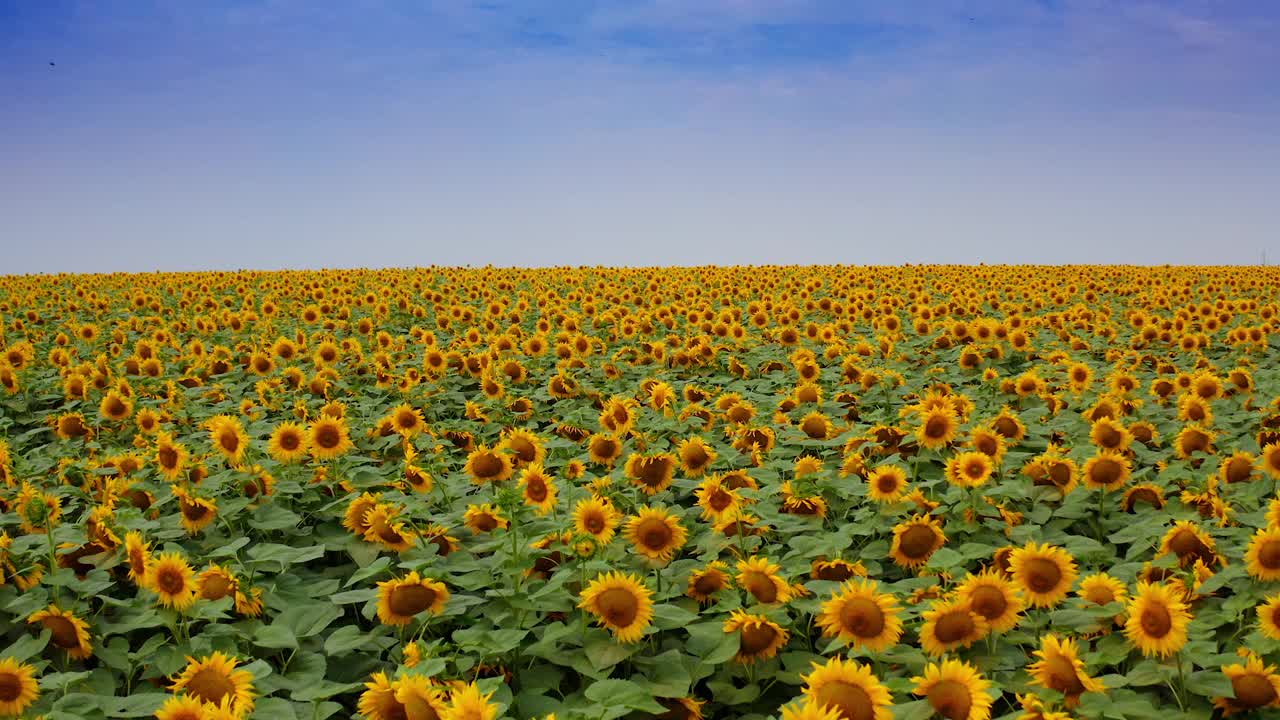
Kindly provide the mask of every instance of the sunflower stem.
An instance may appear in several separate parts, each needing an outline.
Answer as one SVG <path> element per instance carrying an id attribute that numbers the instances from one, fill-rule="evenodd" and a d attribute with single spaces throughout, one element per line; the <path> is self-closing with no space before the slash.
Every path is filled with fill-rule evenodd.
<path id="1" fill-rule="evenodd" d="M 1178 684 L 1178 689 L 1177 696 L 1180 709 L 1185 711 L 1186 700 L 1185 699 L 1186 692 L 1182 653 L 1180 650 L 1175 656 L 1175 663 L 1177 668 Z"/>

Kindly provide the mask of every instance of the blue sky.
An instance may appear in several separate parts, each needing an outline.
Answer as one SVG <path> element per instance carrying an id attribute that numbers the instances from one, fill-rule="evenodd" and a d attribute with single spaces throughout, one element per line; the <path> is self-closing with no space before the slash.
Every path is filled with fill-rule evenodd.
<path id="1" fill-rule="evenodd" d="M 1176 2 L 1033 1 L 677 0 L 519 2 L 239 0 L 235 2 L 0 2 L 0 272 L 497 264 L 505 265 L 761 263 L 1042 262 L 1254 263 L 1266 249 L 1280 261 L 1280 42 L 1280 3 L 1183 0 Z"/>

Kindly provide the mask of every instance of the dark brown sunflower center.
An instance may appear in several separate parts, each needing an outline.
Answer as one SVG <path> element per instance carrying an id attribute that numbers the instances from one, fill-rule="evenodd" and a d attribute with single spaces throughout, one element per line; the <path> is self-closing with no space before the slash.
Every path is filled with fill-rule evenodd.
<path id="1" fill-rule="evenodd" d="M 1073 664 L 1068 658 L 1056 654 L 1050 656 L 1045 662 L 1044 668 L 1048 680 L 1047 684 L 1049 688 L 1070 696 L 1080 695 L 1085 690 Z"/>
<path id="2" fill-rule="evenodd" d="M 195 522 L 203 518 L 209 513 L 209 509 L 203 505 L 195 503 L 190 503 L 182 502 L 182 514 L 189 520 Z"/>
<path id="3" fill-rule="evenodd" d="M 297 450 L 301 443 L 301 439 L 296 433 L 290 432 L 285 432 L 280 435 L 279 440 L 279 445 L 283 450 L 291 452 Z"/>
<path id="4" fill-rule="evenodd" d="M 501 474 L 504 466 L 500 458 L 492 453 L 484 453 L 476 458 L 473 465 L 476 476 L 482 478 L 486 478 L 495 477 Z"/>
<path id="5" fill-rule="evenodd" d="M 973 701 L 969 690 L 964 683 L 954 680 L 943 680 L 934 684 L 927 693 L 927 699 L 930 705 L 940 715 L 949 720 L 967 720 Z"/>
<path id="6" fill-rule="evenodd" d="M 436 592 L 432 589 L 419 584 L 399 586 L 392 590 L 388 603 L 391 610 L 398 616 L 412 616 L 422 612 L 431 606 L 436 598 Z"/>
<path id="7" fill-rule="evenodd" d="M 1034 592 L 1042 594 L 1050 592 L 1057 588 L 1063 577 L 1061 568 L 1052 560 L 1045 558 L 1033 558 L 1025 564 L 1025 574 L 1027 586 Z"/>
<path id="8" fill-rule="evenodd" d="M 174 448 L 165 444 L 158 450 L 158 458 L 162 467 L 170 470 L 176 468 L 178 464 L 178 454 Z"/>
<path id="9" fill-rule="evenodd" d="M 43 620 L 44 627 L 50 630 L 52 638 L 55 644 L 62 648 L 74 648 L 79 646 L 79 638 L 73 623 L 65 617 L 55 616 L 57 617 L 48 617 Z"/>
<path id="10" fill-rule="evenodd" d="M 896 491 L 898 486 L 898 479 L 894 474 L 887 473 L 879 476 L 876 482 L 878 491 L 883 494 L 890 494 Z"/>
<path id="11" fill-rule="evenodd" d="M 1105 448 L 1113 449 L 1119 446 L 1122 440 L 1123 436 L 1115 427 L 1108 425 L 1104 425 L 1099 428 L 1098 437 L 1099 445 Z"/>
<path id="12" fill-rule="evenodd" d="M 813 417 L 805 420 L 802 425 L 802 431 L 808 436 L 816 439 L 825 437 L 827 433 L 827 428 L 826 423 L 823 418 Z"/>
<path id="13" fill-rule="evenodd" d="M 923 525 L 913 525 L 903 532 L 900 538 L 900 549 L 905 556 L 914 560 L 926 557 L 933 551 L 936 540 L 936 535 L 931 527 Z"/>
<path id="14" fill-rule="evenodd" d="M 535 502 L 542 502 L 548 497 L 548 490 L 545 481 L 540 477 L 533 476 L 529 478 L 526 484 L 526 494 L 528 498 Z"/>
<path id="15" fill-rule="evenodd" d="M 943 416 L 935 415 L 927 419 L 924 429 L 924 433 L 926 437 L 932 440 L 938 440 L 946 436 L 950 428 L 949 420 Z"/>
<path id="16" fill-rule="evenodd" d="M 186 584 L 185 577 L 175 569 L 167 568 L 163 568 L 156 571 L 156 585 L 165 593 L 172 595 L 182 592 L 185 588 Z"/>
<path id="17" fill-rule="evenodd" d="M 816 699 L 820 705 L 838 708 L 842 716 L 848 720 L 873 720 L 875 707 L 869 695 L 863 688 L 853 684 L 836 681 L 824 685 L 816 692 Z"/>
<path id="18" fill-rule="evenodd" d="M 714 510 L 718 512 L 722 511 L 729 507 L 733 504 L 733 496 L 721 488 L 715 488 L 708 496 L 708 505 Z"/>
<path id="19" fill-rule="evenodd" d="M 883 632 L 885 625 L 885 616 L 878 604 L 868 598 L 855 598 L 845 602 L 840 609 L 840 619 L 842 626 L 854 635 L 863 638 L 876 638 Z"/>
<path id="20" fill-rule="evenodd" d="M 668 461 L 664 458 L 646 458 L 640 464 L 638 470 L 639 479 L 644 484 L 651 487 L 657 487 L 663 484 L 666 480 L 669 466 Z"/>
<path id="21" fill-rule="evenodd" d="M 318 446 L 324 449 L 329 450 L 336 448 L 341 444 L 341 435 L 338 427 L 332 424 L 324 424 L 317 428 L 315 435 L 315 441 Z"/>
<path id="22" fill-rule="evenodd" d="M 1280 540 L 1269 540 L 1262 543 L 1258 552 L 1258 561 L 1261 566 L 1269 570 L 1275 570 L 1280 569 Z"/>
<path id="23" fill-rule="evenodd" d="M 977 480 L 983 477 L 986 471 L 986 466 L 984 462 L 977 460 L 972 460 L 965 465 L 964 472 L 967 477 L 972 480 Z"/>
<path id="24" fill-rule="evenodd" d="M 817 572 L 818 579 L 839 582 L 849 579 L 854 573 L 851 567 L 842 563 L 833 563 L 819 568 Z"/>
<path id="25" fill-rule="evenodd" d="M 594 535 L 598 535 L 604 531 L 606 525 L 604 517 L 599 512 L 593 512 L 584 516 L 583 525 L 588 532 Z"/>
<path id="26" fill-rule="evenodd" d="M 651 550 L 661 550 L 666 548 L 673 538 L 671 530 L 664 521 L 647 521 L 640 529 L 639 535 L 642 545 Z"/>
<path id="27" fill-rule="evenodd" d="M 1097 484 L 1104 485 L 1110 485 L 1116 483 L 1122 475 L 1122 466 L 1118 461 L 1108 458 L 1103 458 L 1096 463 L 1091 469 L 1091 477 Z"/>
<path id="28" fill-rule="evenodd" d="M 776 602 L 778 594 L 776 586 L 769 576 L 759 571 L 749 571 L 744 574 L 742 586 L 760 602 L 766 604 Z"/>
<path id="29" fill-rule="evenodd" d="M 1171 616 L 1167 609 L 1159 605 L 1153 605 L 1144 609 L 1140 616 L 1140 625 L 1146 635 L 1157 639 L 1165 637 L 1172 629 L 1173 624 Z"/>
<path id="30" fill-rule="evenodd" d="M 1181 556 L 1199 553 L 1204 547 L 1202 542 L 1193 531 L 1186 529 L 1180 529 L 1170 540 L 1169 546 L 1171 550 L 1178 555 Z"/>
<path id="31" fill-rule="evenodd" d="M 1185 453 L 1189 454 L 1193 452 L 1204 451 L 1208 448 L 1209 439 L 1207 435 L 1198 431 L 1191 431 L 1185 435 L 1182 441 L 1182 446 Z"/>
<path id="32" fill-rule="evenodd" d="M 1109 588 L 1101 586 L 1096 586 L 1088 589 L 1085 593 L 1085 599 L 1097 605 L 1107 605 L 1115 600 L 1114 594 Z"/>
<path id="33" fill-rule="evenodd" d="M 745 625 L 741 630 L 740 651 L 743 655 L 756 655 L 768 649 L 775 641 L 777 637 L 777 631 L 768 624 L 753 624 Z"/>
<path id="34" fill-rule="evenodd" d="M 529 463 L 535 461 L 537 454 L 536 447 L 526 439 L 522 438 L 515 438 L 510 441 L 509 446 L 520 461 L 524 463 Z"/>
<path id="35" fill-rule="evenodd" d="M 1270 680 L 1265 676 L 1254 673 L 1250 673 L 1231 679 L 1235 697 L 1235 704 L 1247 708 L 1254 708 L 1266 706 L 1277 699 L 1276 691 Z"/>
<path id="36" fill-rule="evenodd" d="M 223 697 L 230 695 L 234 696 L 236 689 L 228 676 L 224 673 L 212 668 L 202 668 L 189 679 L 186 684 L 186 689 L 189 694 L 207 703 L 219 704 Z"/>
<path id="37" fill-rule="evenodd" d="M 1008 607 L 1008 603 L 1003 592 L 998 588 L 987 585 L 983 585 L 974 589 L 970 596 L 971 609 L 979 615 L 989 620 L 993 620 L 1002 616 Z"/>
<path id="38" fill-rule="evenodd" d="M 700 446 L 695 445 L 687 448 L 683 454 L 683 459 L 686 465 L 695 469 L 705 466 L 708 462 L 709 458 L 705 450 Z"/>
<path id="39" fill-rule="evenodd" d="M 717 592 L 723 588 L 723 583 L 720 575 L 716 573 L 706 573 L 696 579 L 694 583 L 694 588 L 695 592 L 701 595 L 710 595 Z"/>
<path id="40" fill-rule="evenodd" d="M 972 635 L 976 628 L 970 612 L 963 608 L 948 612 L 936 620 L 934 633 L 937 639 L 944 644 L 949 644 L 963 641 Z"/>
<path id="41" fill-rule="evenodd" d="M 596 597 L 596 607 L 609 624 L 618 627 L 629 627 L 637 619 L 639 612 L 639 604 L 634 594 L 623 588 L 609 588 Z"/>
<path id="42" fill-rule="evenodd" d="M 21 680 L 16 673 L 11 671 L 0 674 L 0 702 L 12 702 L 18 699 L 22 695 L 23 687 Z"/>
<path id="43" fill-rule="evenodd" d="M 220 433 L 219 440 L 219 444 L 222 449 L 228 453 L 234 454 L 238 449 L 240 445 L 240 441 L 238 435 L 234 432 L 230 430 L 225 430 Z"/>
<path id="44" fill-rule="evenodd" d="M 212 600 L 217 600 L 230 594 L 231 584 L 228 578 L 222 574 L 218 573 L 205 578 L 201 583 L 201 594 L 202 598 Z"/>
<path id="45" fill-rule="evenodd" d="M 474 517 L 473 521 L 475 528 L 483 532 L 489 532 L 496 528 L 498 523 L 494 517 L 488 513 L 481 513 Z"/>
<path id="46" fill-rule="evenodd" d="M 1227 467 L 1226 476 L 1227 481 L 1233 483 L 1248 480 L 1252 472 L 1252 463 L 1248 460 L 1244 458 L 1235 458 L 1230 460 Z"/>

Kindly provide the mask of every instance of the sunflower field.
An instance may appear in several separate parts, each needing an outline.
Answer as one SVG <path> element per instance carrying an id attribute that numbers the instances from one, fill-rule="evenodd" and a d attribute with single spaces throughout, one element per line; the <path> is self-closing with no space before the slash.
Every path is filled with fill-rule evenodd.
<path id="1" fill-rule="evenodd" d="M 903 266 L 363 270 L 0 277 L 0 717 L 49 718 L 469 720 L 538 719 L 1027 720 L 1280 717 L 1280 272 L 1271 268 Z"/>

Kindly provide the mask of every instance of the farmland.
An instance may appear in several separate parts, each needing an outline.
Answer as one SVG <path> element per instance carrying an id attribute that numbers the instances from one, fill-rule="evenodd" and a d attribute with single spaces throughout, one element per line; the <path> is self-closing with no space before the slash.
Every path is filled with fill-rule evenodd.
<path id="1" fill-rule="evenodd" d="M 1276 362 L 1280 273 L 1270 268 L 922 266 L 342 270 L 0 277 L 0 717 L 324 720 L 703 718 L 856 720 L 1266 717 L 1280 708 L 1280 366 Z"/>

